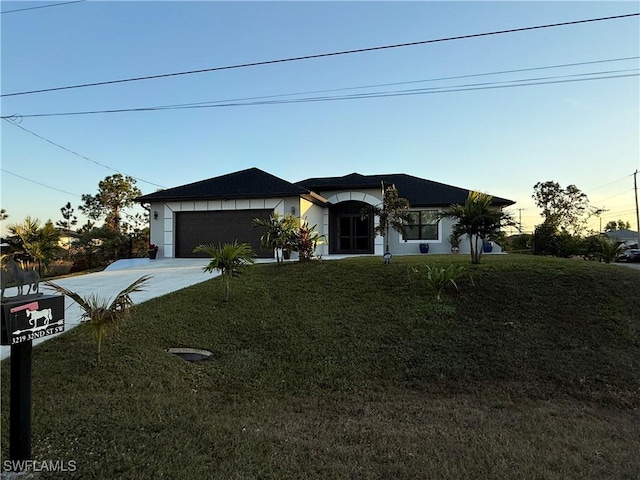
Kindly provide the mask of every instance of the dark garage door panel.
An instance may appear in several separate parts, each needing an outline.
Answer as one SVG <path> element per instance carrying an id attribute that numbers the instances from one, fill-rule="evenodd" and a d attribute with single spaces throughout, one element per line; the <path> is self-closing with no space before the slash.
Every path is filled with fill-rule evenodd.
<path id="1" fill-rule="evenodd" d="M 176 257 L 183 258 L 204 257 L 204 254 L 194 254 L 193 250 L 197 245 L 211 243 L 215 245 L 234 242 L 236 240 L 240 243 L 247 243 L 251 245 L 256 255 L 263 258 L 273 256 L 273 252 L 261 248 L 260 239 L 264 229 L 257 227 L 253 228 L 253 218 L 267 219 L 274 211 L 269 209 L 254 209 L 252 210 L 233 210 L 211 211 L 180 212 L 176 214 Z"/>

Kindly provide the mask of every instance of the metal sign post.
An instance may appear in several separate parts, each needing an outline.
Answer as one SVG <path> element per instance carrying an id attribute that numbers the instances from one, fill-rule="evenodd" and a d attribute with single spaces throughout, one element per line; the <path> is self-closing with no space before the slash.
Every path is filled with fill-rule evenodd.
<path id="1" fill-rule="evenodd" d="M 32 367 L 32 343 L 35 339 L 55 334 L 64 331 L 64 296 L 40 295 L 16 296 L 1 302 L 1 345 L 11 345 L 10 416 L 10 460 L 29 460 L 31 456 L 31 389 Z"/>

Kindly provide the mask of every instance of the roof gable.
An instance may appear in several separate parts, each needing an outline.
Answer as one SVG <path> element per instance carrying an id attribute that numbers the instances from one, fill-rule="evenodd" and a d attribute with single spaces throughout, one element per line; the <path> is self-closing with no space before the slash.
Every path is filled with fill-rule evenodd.
<path id="1" fill-rule="evenodd" d="M 159 201 L 204 200 L 239 198 L 268 198 L 306 195 L 310 193 L 308 189 L 294 184 L 256 168 L 251 168 L 244 170 L 177 187 L 159 191 L 139 197 L 135 200 L 144 203 Z"/>

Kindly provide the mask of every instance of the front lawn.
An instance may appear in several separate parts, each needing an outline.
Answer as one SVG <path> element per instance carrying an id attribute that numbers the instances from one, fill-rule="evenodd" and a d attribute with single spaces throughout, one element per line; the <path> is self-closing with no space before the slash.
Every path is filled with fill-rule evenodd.
<path id="1" fill-rule="evenodd" d="M 120 335 L 104 342 L 101 367 L 95 368 L 95 348 L 90 331 L 82 326 L 33 350 L 33 456 L 39 460 L 76 460 L 78 471 L 61 476 L 40 474 L 38 478 L 121 479 L 187 478 L 192 479 L 389 479 L 636 478 L 640 467 L 640 300 L 637 295 L 640 272 L 622 267 L 587 262 L 512 255 L 484 257 L 481 265 L 471 267 L 468 256 L 396 256 L 390 266 L 373 257 L 320 262 L 254 265 L 232 282 L 230 304 L 222 303 L 222 284 L 218 278 L 139 305 Z M 466 273 L 457 281 L 460 291 L 448 290 L 439 304 L 414 269 L 427 263 L 465 265 Z M 2 460 L 8 452 L 8 362 L 2 362 Z M 204 348 L 214 353 L 211 361 L 191 364 L 165 352 L 170 347 Z"/>

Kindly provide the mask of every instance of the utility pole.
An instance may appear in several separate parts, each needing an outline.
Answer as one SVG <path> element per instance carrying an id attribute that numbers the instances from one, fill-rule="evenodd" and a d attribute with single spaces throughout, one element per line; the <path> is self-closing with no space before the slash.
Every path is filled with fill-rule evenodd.
<path id="1" fill-rule="evenodd" d="M 522 216 L 521 212 L 526 209 L 522 208 L 518 208 L 519 216 L 519 233 L 522 234 L 522 227 L 521 216 Z"/>
<path id="2" fill-rule="evenodd" d="M 634 180 L 635 202 L 636 209 L 637 233 L 637 247 L 640 248 L 640 216 L 638 204 L 638 195 L 637 178 L 638 170 L 636 170 L 633 175 L 634 175 Z"/>

